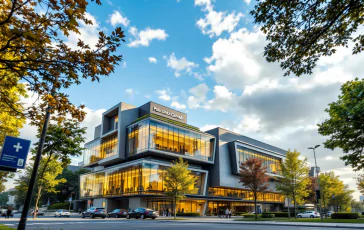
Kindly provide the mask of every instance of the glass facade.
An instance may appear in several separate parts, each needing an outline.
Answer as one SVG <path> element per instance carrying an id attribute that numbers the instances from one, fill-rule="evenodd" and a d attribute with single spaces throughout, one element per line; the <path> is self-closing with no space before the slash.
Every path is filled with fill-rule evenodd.
<path id="1" fill-rule="evenodd" d="M 113 156 L 117 154 L 117 133 L 115 133 L 103 139 L 98 139 L 91 142 L 85 144 L 85 148 L 83 156 L 83 160 L 85 166 L 90 164 L 97 163 L 98 161 L 108 157 Z"/>
<path id="2" fill-rule="evenodd" d="M 247 200 L 254 200 L 252 192 L 247 190 L 240 189 L 220 188 L 209 188 L 209 196 L 221 197 L 225 197 L 236 198 Z M 284 202 L 284 196 L 281 195 L 282 194 L 265 192 L 266 193 L 259 193 L 258 197 L 258 201 L 275 202 Z"/>
<path id="3" fill-rule="evenodd" d="M 264 160 L 264 161 L 263 165 L 267 167 L 267 169 L 268 173 L 277 174 L 281 175 L 281 159 L 277 157 L 272 156 L 250 149 L 237 145 L 237 149 L 239 160 L 238 165 L 250 158 L 256 158 Z"/>
<path id="4" fill-rule="evenodd" d="M 150 163 L 141 163 L 123 168 L 114 168 L 95 173 L 80 175 L 80 198 L 90 197 L 117 196 L 141 194 L 163 194 L 166 190 L 164 183 L 164 175 L 165 171 L 168 166 L 164 166 Z M 205 173 L 192 171 L 192 174 L 196 176 L 197 180 L 194 186 L 197 190 L 196 195 L 203 195 L 203 191 L 205 178 Z"/>
<path id="5" fill-rule="evenodd" d="M 181 128 L 173 125 L 150 119 L 146 119 L 132 126 L 128 127 L 128 152 L 129 156 L 134 155 L 146 150 L 158 150 L 192 157 L 199 160 L 208 161 L 212 161 L 215 140 L 212 136 L 205 134 Z"/>
<path id="6" fill-rule="evenodd" d="M 203 212 L 204 205 L 206 201 L 202 200 L 191 200 L 188 199 L 177 202 L 176 209 L 177 213 L 181 213 L 181 212 L 185 213 L 189 213 L 191 212 L 203 214 L 202 210 Z M 158 211 L 161 216 L 163 215 L 163 211 L 170 209 L 173 211 L 173 203 L 171 199 L 163 199 L 159 198 L 161 199 L 148 199 L 147 202 L 147 207 Z"/>

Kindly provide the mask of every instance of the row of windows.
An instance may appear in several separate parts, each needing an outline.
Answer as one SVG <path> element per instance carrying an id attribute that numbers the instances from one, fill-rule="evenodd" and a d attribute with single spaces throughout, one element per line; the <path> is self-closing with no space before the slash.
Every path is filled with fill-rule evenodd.
<path id="1" fill-rule="evenodd" d="M 164 178 L 166 166 L 163 166 L 155 164 L 143 163 L 145 164 L 138 164 L 124 168 L 111 169 L 101 172 L 83 175 L 80 178 L 80 191 L 81 197 L 111 196 L 137 194 L 163 194 L 166 190 L 164 183 Z M 196 182 L 194 186 L 197 190 L 196 194 L 203 195 L 204 182 L 205 178 L 205 174 L 193 171 L 192 173 L 196 178 Z"/>
<path id="2" fill-rule="evenodd" d="M 237 146 L 237 150 L 239 158 L 239 165 L 247 160 L 247 159 L 252 158 L 256 158 L 264 160 L 263 165 L 268 168 L 267 169 L 268 172 L 274 174 L 281 174 L 281 159 L 276 157 L 275 157 L 250 149 L 241 146 Z"/>
<path id="3" fill-rule="evenodd" d="M 84 165 L 86 165 L 98 162 L 98 161 L 107 157 L 113 156 L 117 154 L 117 144 L 118 142 L 117 137 L 117 133 L 114 134 L 109 136 L 101 140 L 99 139 L 96 140 L 85 144 L 85 148 L 83 156 L 84 160 Z"/>
<path id="4" fill-rule="evenodd" d="M 209 196 L 228 197 L 237 198 L 247 200 L 254 200 L 253 193 L 247 190 L 239 189 L 218 188 L 209 188 Z M 283 202 L 285 197 L 280 194 L 265 192 L 266 193 L 259 193 L 258 197 L 258 201 Z"/>
<path id="5" fill-rule="evenodd" d="M 212 161 L 215 139 L 210 136 L 187 130 L 171 125 L 149 119 L 143 121 L 128 128 L 128 151 L 129 155 L 134 155 L 145 150 L 150 149 L 160 150 L 192 157 L 199 159 L 199 160 Z"/>

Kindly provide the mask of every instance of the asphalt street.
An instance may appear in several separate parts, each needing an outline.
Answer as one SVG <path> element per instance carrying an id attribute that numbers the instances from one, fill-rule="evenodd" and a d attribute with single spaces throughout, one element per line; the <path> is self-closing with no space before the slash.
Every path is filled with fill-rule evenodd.
<path id="1" fill-rule="evenodd" d="M 237 229 L 256 230 L 289 230 L 293 229 L 298 230 L 307 230 L 334 229 L 339 230 L 342 228 L 303 227 L 293 226 L 281 226 L 265 225 L 243 224 L 238 222 L 233 224 L 205 223 L 185 223 L 182 221 L 170 222 L 172 221 L 143 220 L 108 219 L 106 220 L 99 219 L 73 220 L 64 220 L 60 219 L 51 221 L 38 219 L 37 221 L 28 221 L 26 230 L 95 230 L 112 229 L 135 230 L 143 229 L 154 230 L 168 229 L 169 230 L 183 230 L 187 229 L 192 230 L 196 229 L 201 230 L 222 230 L 229 229 L 233 230 Z M 18 221 L 9 219 L 11 220 L 2 220 L 0 223 L 10 227 L 16 228 Z"/>

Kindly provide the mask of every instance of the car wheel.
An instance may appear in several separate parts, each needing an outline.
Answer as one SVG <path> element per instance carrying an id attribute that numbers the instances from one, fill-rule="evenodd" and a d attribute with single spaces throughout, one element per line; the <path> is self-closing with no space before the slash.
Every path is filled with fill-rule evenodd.
<path id="1" fill-rule="evenodd" d="M 314 218 L 313 214 L 312 216 L 311 214 L 310 218 Z"/>
<path id="2" fill-rule="evenodd" d="M 127 215 L 126 218 L 129 219 L 130 219 L 130 215 Z"/>
<path id="3" fill-rule="evenodd" d="M 102 219 L 105 219 L 105 216 L 102 216 Z"/>
<path id="4" fill-rule="evenodd" d="M 95 218 L 94 215 L 91 214 L 90 216 L 92 219 Z"/>
<path id="5" fill-rule="evenodd" d="M 140 216 L 140 219 L 144 219 L 145 218 L 143 214 Z"/>
<path id="6" fill-rule="evenodd" d="M 68 219 L 70 216 L 67 216 Z"/>
<path id="7" fill-rule="evenodd" d="M 108 213 L 107 217 L 110 218 L 111 217 Z"/>
<path id="8" fill-rule="evenodd" d="M 153 217 L 152 217 L 153 220 L 157 218 Z"/>
<path id="9" fill-rule="evenodd" d="M 85 216 L 86 215 L 82 214 L 82 218 L 85 218 Z"/>

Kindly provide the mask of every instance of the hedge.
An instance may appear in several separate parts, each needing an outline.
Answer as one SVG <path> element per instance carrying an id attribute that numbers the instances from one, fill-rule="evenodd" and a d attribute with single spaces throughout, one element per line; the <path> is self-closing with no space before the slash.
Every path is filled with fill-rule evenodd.
<path id="1" fill-rule="evenodd" d="M 359 218 L 359 214 L 357 213 L 345 213 L 341 212 L 343 213 L 332 213 L 331 215 L 331 219 L 357 219 Z"/>
<path id="2" fill-rule="evenodd" d="M 177 213 L 176 216 L 186 216 L 195 217 L 199 217 L 200 215 L 200 213 L 190 212 L 188 213 Z"/>
<path id="3" fill-rule="evenodd" d="M 68 211 L 69 207 L 69 203 L 55 203 L 51 205 L 48 207 L 48 210 L 53 209 L 67 209 Z M 71 205 L 71 210 L 72 208 L 72 203 Z"/>
<path id="4" fill-rule="evenodd" d="M 275 214 L 263 213 L 262 213 L 261 217 L 264 218 L 274 218 L 275 216 Z"/>
<path id="5" fill-rule="evenodd" d="M 277 217 L 289 217 L 288 214 L 288 212 L 265 212 L 262 214 L 274 214 L 276 218 Z M 295 216 L 294 213 L 290 213 L 290 216 L 293 217 Z"/>
<path id="6" fill-rule="evenodd" d="M 254 218 L 255 216 L 255 214 L 244 214 L 240 215 L 243 216 L 245 218 Z M 258 216 L 259 216 L 259 215 L 258 214 Z"/>
<path id="7" fill-rule="evenodd" d="M 245 212 L 235 212 L 234 215 L 241 216 L 239 215 L 246 214 L 246 212 Z"/>

